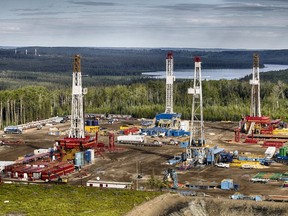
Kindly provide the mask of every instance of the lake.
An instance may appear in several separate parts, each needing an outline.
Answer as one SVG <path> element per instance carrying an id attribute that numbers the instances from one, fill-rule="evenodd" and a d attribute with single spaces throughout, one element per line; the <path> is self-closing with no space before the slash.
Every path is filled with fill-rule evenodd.
<path id="1" fill-rule="evenodd" d="M 250 69 L 203 69 L 202 67 L 202 79 L 210 80 L 214 80 L 227 79 L 227 80 L 243 78 L 247 75 L 252 74 L 252 68 Z M 174 76 L 178 79 L 192 79 L 194 76 L 194 68 L 192 69 L 186 69 L 175 71 L 174 72 Z M 276 71 L 288 69 L 288 65 L 287 65 L 286 65 L 264 64 L 265 68 L 260 68 L 260 72 Z M 163 79 L 166 78 L 166 71 L 157 71 L 155 72 L 151 72 L 141 73 L 144 75 L 152 76 L 155 78 Z"/>

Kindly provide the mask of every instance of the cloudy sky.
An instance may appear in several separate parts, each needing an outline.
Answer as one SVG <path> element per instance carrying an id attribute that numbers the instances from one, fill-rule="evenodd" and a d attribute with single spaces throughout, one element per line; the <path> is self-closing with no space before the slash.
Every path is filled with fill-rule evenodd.
<path id="1" fill-rule="evenodd" d="M 168 47 L 191 48 L 234 48 L 257 49 L 288 49 L 288 0 L 5 0 L 1 0 L 0 25 L 0 46 L 82 46 L 105 47 Z"/>

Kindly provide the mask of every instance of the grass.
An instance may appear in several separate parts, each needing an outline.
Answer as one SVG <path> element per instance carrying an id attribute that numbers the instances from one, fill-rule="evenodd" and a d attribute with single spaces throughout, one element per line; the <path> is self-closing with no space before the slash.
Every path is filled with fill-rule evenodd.
<path id="1" fill-rule="evenodd" d="M 114 189 L 103 189 L 88 187 L 80 187 L 65 185 L 16 185 L 12 184 L 10 185 L 2 184 L 0 187 L 0 215 L 23 215 L 36 216 L 47 215 L 45 216 L 53 215 L 62 216 L 69 215 L 74 216 L 83 215 L 87 216 L 91 215 L 102 216 L 114 216 L 123 215 L 129 211 L 135 206 L 145 201 L 153 198 L 161 194 L 160 192 L 151 192 Z"/>

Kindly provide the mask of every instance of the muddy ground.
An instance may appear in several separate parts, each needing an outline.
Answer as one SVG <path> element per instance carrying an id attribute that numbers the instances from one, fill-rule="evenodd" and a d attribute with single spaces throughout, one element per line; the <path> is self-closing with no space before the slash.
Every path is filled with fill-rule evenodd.
<path id="1" fill-rule="evenodd" d="M 98 177 L 102 180 L 113 181 L 131 181 L 135 183 L 134 186 L 140 188 L 145 188 L 147 182 L 153 174 L 158 179 L 163 179 L 163 172 L 169 168 L 173 168 L 177 170 L 178 178 L 178 182 L 182 184 L 200 182 L 204 184 L 215 183 L 219 185 L 223 179 L 229 178 L 233 179 L 235 183 L 240 185 L 240 192 L 246 195 L 256 194 L 259 195 L 267 195 L 272 194 L 283 195 L 287 195 L 287 189 L 281 188 L 281 182 L 274 182 L 266 184 L 248 182 L 250 178 L 259 172 L 288 172 L 287 165 L 278 164 L 274 164 L 264 169 L 241 169 L 238 167 L 230 167 L 229 169 L 219 168 L 212 166 L 206 166 L 196 167 L 186 171 L 178 171 L 175 166 L 171 166 L 167 164 L 167 160 L 177 154 L 181 154 L 184 150 L 178 146 L 170 145 L 164 145 L 161 147 L 139 147 L 131 145 L 115 145 L 120 151 L 112 152 L 107 151 L 103 153 L 104 158 L 98 154 L 94 164 L 83 168 L 80 174 L 70 178 L 68 183 L 73 184 L 85 184 L 87 180 Z M 70 122 L 49 126 L 44 126 L 41 130 L 33 129 L 25 130 L 23 134 L 5 135 L 2 139 L 10 141 L 21 140 L 24 144 L 16 144 L 0 146 L 0 161 L 9 160 L 15 160 L 20 156 L 27 154 L 32 153 L 34 149 L 53 147 L 55 140 L 63 137 L 66 135 L 56 136 L 48 135 L 49 127 L 57 127 L 63 133 L 69 129 Z M 211 147 L 217 145 L 224 148 L 228 151 L 250 152 L 256 154 L 260 154 L 264 155 L 265 149 L 258 145 L 233 143 L 234 135 L 234 129 L 238 123 L 228 122 L 205 122 L 205 132 L 207 144 Z M 198 190 L 195 192 L 203 192 L 207 195 L 213 197 L 228 197 L 236 191 L 224 191 L 218 188 L 207 190 Z M 138 125 L 139 121 L 135 120 L 130 122 L 124 121 L 120 121 L 111 125 L 104 121 L 100 122 L 100 126 L 109 130 L 118 130 L 120 125 L 128 123 Z M 99 136 L 99 141 L 108 144 L 108 136 Z M 136 178 L 138 173 L 142 175 L 141 179 Z"/>

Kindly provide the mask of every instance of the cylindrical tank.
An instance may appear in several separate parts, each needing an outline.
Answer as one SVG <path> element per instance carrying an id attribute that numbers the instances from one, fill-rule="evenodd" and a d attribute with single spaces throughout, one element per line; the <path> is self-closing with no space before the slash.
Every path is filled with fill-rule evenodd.
<path id="1" fill-rule="evenodd" d="M 92 120 L 86 120 L 86 126 L 92 126 Z"/>
<path id="2" fill-rule="evenodd" d="M 92 126 L 98 126 L 99 125 L 98 120 L 92 120 Z"/>
<path id="3" fill-rule="evenodd" d="M 279 154 L 281 157 L 286 156 L 286 149 L 282 147 L 282 148 L 279 149 Z"/>
<path id="4" fill-rule="evenodd" d="M 87 150 L 86 152 L 85 150 L 85 160 L 87 163 L 91 163 L 91 152 Z"/>
<path id="5" fill-rule="evenodd" d="M 181 155 L 182 162 L 183 161 L 187 161 L 187 153 L 185 152 L 184 151 Z"/>
<path id="6" fill-rule="evenodd" d="M 75 154 L 75 166 L 84 166 L 84 152 L 78 152 L 76 153 Z"/>

